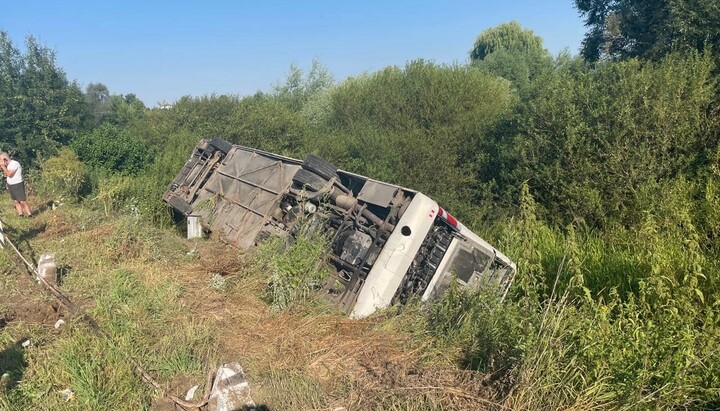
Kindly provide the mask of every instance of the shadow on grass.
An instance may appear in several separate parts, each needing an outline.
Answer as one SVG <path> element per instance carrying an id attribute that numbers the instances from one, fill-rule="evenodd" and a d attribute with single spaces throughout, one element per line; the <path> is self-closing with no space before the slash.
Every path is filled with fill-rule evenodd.
<path id="1" fill-rule="evenodd" d="M 22 343 L 28 339 L 27 336 L 19 339 L 14 343 L 5 348 L 0 354 L 0 392 L 12 390 L 22 378 L 25 368 L 27 364 L 24 357 Z"/>
<path id="2" fill-rule="evenodd" d="M 52 208 L 54 202 L 53 200 L 49 200 L 37 206 L 33 211 L 33 216 L 35 216 L 44 212 Z"/>
<path id="3" fill-rule="evenodd" d="M 24 231 L 17 237 L 17 241 L 19 244 L 23 243 L 27 243 L 39 234 L 43 233 L 47 228 L 47 223 L 44 223 L 38 226 L 35 226 L 26 231 Z"/>

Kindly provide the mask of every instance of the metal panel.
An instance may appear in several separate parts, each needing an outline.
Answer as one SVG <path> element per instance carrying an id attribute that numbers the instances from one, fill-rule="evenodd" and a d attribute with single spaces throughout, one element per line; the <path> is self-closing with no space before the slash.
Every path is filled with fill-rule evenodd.
<path id="1" fill-rule="evenodd" d="M 251 247 L 257 234 L 277 207 L 282 196 L 292 183 L 292 177 L 301 166 L 282 162 L 282 160 L 268 157 L 256 152 L 234 147 L 208 179 L 203 189 L 206 193 L 198 194 L 197 198 L 214 199 L 215 205 L 211 213 L 205 215 L 205 222 L 211 230 L 220 233 L 230 242 L 242 248 Z M 199 215 L 205 214 L 199 211 Z"/>
<path id="2" fill-rule="evenodd" d="M 388 207 L 395 196 L 399 187 L 375 181 L 369 180 L 364 184 L 362 189 L 358 195 L 359 200 L 382 207 Z"/>

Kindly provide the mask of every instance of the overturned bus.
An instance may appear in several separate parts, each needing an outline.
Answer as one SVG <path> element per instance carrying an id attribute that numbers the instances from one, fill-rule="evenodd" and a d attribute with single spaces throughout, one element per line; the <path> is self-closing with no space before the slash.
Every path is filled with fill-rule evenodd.
<path id="1" fill-rule="evenodd" d="M 320 223 L 330 239 L 329 261 L 337 271 L 336 286 L 331 292 L 341 307 L 353 317 L 365 317 L 380 309 L 416 298 L 426 301 L 439 298 L 455 280 L 462 286 L 477 287 L 484 285 L 496 287 L 500 298 L 504 298 L 516 272 L 516 264 L 458 221 L 431 198 L 420 192 L 341 170 L 319 157 L 310 155 L 303 161 L 237 145 L 215 138 L 201 140 L 164 195 L 164 200 L 178 213 L 199 220 L 203 227 L 239 248 L 249 248 L 270 235 L 292 236 L 297 228 L 298 221 L 309 218 Z"/>

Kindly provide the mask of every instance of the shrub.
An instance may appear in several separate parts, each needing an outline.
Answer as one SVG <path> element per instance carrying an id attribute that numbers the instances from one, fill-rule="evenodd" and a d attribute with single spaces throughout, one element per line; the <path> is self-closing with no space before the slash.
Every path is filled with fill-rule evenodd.
<path id="1" fill-rule="evenodd" d="M 520 343 L 523 339 L 524 330 L 531 319 L 521 313 L 519 307 L 513 304 L 504 305 L 500 301 L 500 297 L 490 290 L 476 290 L 460 289 L 455 282 L 442 299 L 431 306 L 428 315 L 428 325 L 432 334 L 444 345 L 454 345 L 460 347 L 460 362 L 464 367 L 485 372 L 501 370 L 505 372 L 512 370 L 521 358 L 522 351 Z"/>
<path id="2" fill-rule="evenodd" d="M 99 179 L 98 187 L 98 191 L 97 195 L 94 199 L 98 201 L 102 204 L 106 217 L 113 211 L 116 211 L 120 209 L 124 206 L 127 199 L 131 181 L 130 177 L 119 175 L 112 175 L 108 177 Z"/>
<path id="3" fill-rule="evenodd" d="M 308 230 L 298 233 L 290 244 L 286 243 L 285 239 L 277 237 L 270 237 L 259 246 L 255 257 L 257 268 L 266 270 L 268 274 L 268 285 L 267 300 L 275 310 L 281 310 L 308 299 L 312 291 L 318 288 L 323 281 L 328 277 L 329 272 L 325 258 L 328 245 L 327 239 L 315 230 Z"/>
<path id="4" fill-rule="evenodd" d="M 112 172 L 117 172 L 125 174 L 135 174 L 145 166 L 150 154 L 147 144 L 141 140 L 131 135 L 126 131 L 110 124 L 104 124 L 91 132 L 84 134 L 73 141 L 71 145 L 81 160 L 90 166 Z"/>
<path id="5" fill-rule="evenodd" d="M 51 157 L 42 164 L 41 180 L 39 185 L 40 191 L 47 195 L 55 197 L 56 200 L 62 200 L 74 202 L 78 201 L 86 188 L 88 179 L 87 168 L 84 163 L 79 160 L 76 155 L 71 149 L 66 147 L 60 150 L 57 156 Z"/>

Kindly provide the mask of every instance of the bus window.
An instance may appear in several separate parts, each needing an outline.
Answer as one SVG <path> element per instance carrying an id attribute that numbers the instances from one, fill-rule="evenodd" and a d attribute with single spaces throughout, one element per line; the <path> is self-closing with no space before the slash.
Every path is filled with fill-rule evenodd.
<path id="1" fill-rule="evenodd" d="M 492 257 L 473 247 L 472 252 L 460 247 L 453 261 L 453 268 L 457 276 L 457 278 L 466 284 L 469 284 L 472 278 L 475 273 L 483 273 Z"/>

